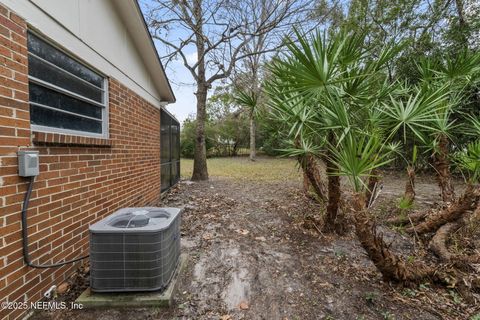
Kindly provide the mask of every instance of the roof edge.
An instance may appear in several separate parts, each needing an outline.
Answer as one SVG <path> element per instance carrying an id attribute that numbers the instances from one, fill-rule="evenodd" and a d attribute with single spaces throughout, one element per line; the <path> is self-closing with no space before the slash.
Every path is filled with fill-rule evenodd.
<path id="1" fill-rule="evenodd" d="M 132 39 L 140 58 L 144 60 L 144 64 L 152 82 L 157 91 L 160 95 L 162 102 L 172 103 L 176 102 L 176 98 L 158 53 L 139 4 L 137 0 L 130 0 L 122 1 L 110 0 L 116 9 L 127 29 L 127 31 Z M 161 82 L 166 82 L 166 86 Z"/>
<path id="2" fill-rule="evenodd" d="M 138 0 L 133 0 L 137 9 L 137 12 L 140 16 L 143 23 L 144 28 L 147 34 L 150 41 L 151 46 L 154 52 L 163 74 L 166 80 L 170 92 L 172 96 L 172 101 L 167 101 L 171 103 L 172 103 L 176 102 L 176 98 L 172 88 L 169 80 L 167 76 L 159 55 L 150 32 L 148 28 L 148 26 L 142 11 L 138 2 Z"/>

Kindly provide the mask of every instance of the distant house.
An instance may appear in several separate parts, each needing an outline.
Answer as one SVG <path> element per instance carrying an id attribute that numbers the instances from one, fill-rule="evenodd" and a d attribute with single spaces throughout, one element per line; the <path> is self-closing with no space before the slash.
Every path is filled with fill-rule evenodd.
<path id="1" fill-rule="evenodd" d="M 57 268 L 39 269 L 27 266 L 24 261 L 21 214 L 22 205 L 30 179 L 19 176 L 17 154 L 19 150 L 39 150 L 40 172 L 34 183 L 28 213 L 28 236 L 31 259 L 37 264 L 48 264 L 75 258 L 88 253 L 88 225 L 122 207 L 157 205 L 162 192 L 178 181 L 179 175 L 179 124 L 163 107 L 175 99 L 136 0 L 109 0 L 95 1 L 73 0 L 0 0 L 0 302 L 38 301 L 53 284 L 58 285 L 78 267 L 78 262 Z M 24 316 L 26 310 L 3 308 L 0 312 L 0 319 L 16 319 Z"/>

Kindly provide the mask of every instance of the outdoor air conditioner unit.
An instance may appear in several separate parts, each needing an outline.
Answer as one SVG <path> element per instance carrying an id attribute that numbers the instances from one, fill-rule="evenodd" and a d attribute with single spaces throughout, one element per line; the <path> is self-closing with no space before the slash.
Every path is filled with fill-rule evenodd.
<path id="1" fill-rule="evenodd" d="M 165 289 L 170 281 L 179 260 L 180 250 L 180 220 L 181 210 L 176 208 L 140 207 L 142 208 L 124 208 L 90 226 L 90 282 L 91 290 L 97 292 L 153 291 Z"/>

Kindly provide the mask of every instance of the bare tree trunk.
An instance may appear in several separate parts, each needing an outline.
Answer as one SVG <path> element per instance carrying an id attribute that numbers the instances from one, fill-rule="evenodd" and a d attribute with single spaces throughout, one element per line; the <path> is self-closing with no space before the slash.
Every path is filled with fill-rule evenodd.
<path id="1" fill-rule="evenodd" d="M 407 181 L 405 187 L 405 191 L 404 198 L 407 202 L 408 206 L 412 204 L 415 198 L 415 171 L 414 167 L 409 165 L 407 168 Z"/>
<path id="2" fill-rule="evenodd" d="M 469 38 L 469 23 L 468 25 L 466 18 L 465 20 L 464 4 L 463 0 L 455 0 L 455 8 L 457 13 L 458 19 L 458 26 L 456 31 L 457 31 L 460 38 L 461 44 L 464 49 L 468 48 Z"/>
<path id="3" fill-rule="evenodd" d="M 196 97 L 197 101 L 196 128 L 196 135 L 193 173 L 191 179 L 195 181 L 204 180 L 208 180 L 208 174 L 206 156 L 205 127 L 205 123 L 207 118 L 206 111 L 207 94 L 211 83 L 206 82 L 205 62 L 204 58 L 205 48 L 205 40 L 203 36 L 203 19 L 202 4 L 200 0 L 195 0 L 193 3 L 193 13 L 196 23 L 196 33 L 195 42 L 197 50 L 197 56 L 200 59 L 198 63 L 197 86 Z"/>
<path id="4" fill-rule="evenodd" d="M 327 206 L 324 227 L 325 232 L 331 232 L 335 230 L 335 225 L 339 223 L 336 222 L 341 197 L 340 178 L 337 174 L 338 174 L 338 168 L 330 161 L 328 155 L 325 161 L 328 180 L 328 202 Z"/>
<path id="5" fill-rule="evenodd" d="M 232 154 L 233 156 L 237 156 L 238 152 L 238 142 L 235 142 L 233 146 Z"/>
<path id="6" fill-rule="evenodd" d="M 463 4 L 462 0 L 455 0 L 455 3 L 458 16 L 459 20 L 459 23 L 460 27 L 465 28 L 466 24 L 466 21 L 464 15 L 464 11 Z"/>
<path id="7" fill-rule="evenodd" d="M 357 237 L 368 256 L 383 276 L 386 281 L 394 281 L 404 283 L 417 283 L 434 272 L 425 265 L 419 263 L 413 264 L 408 264 L 390 250 L 390 248 L 384 241 L 382 235 L 377 233 L 375 224 L 372 221 L 365 207 L 365 198 L 362 193 L 354 194 L 353 205 L 356 233 Z"/>
<path id="8" fill-rule="evenodd" d="M 256 155 L 256 129 L 255 114 L 253 109 L 250 113 L 250 153 L 249 157 L 251 161 L 255 161 Z"/>
<path id="9" fill-rule="evenodd" d="M 480 187 L 468 184 L 466 189 L 463 195 L 448 207 L 437 214 L 426 219 L 426 221 L 421 223 L 414 227 L 409 228 L 405 231 L 411 233 L 415 232 L 421 234 L 438 231 L 437 230 L 442 226 L 450 222 L 454 222 L 463 216 L 462 215 L 468 211 L 472 211 L 476 209 L 480 202 Z"/>
<path id="10" fill-rule="evenodd" d="M 194 164 L 192 177 L 191 179 L 195 181 L 208 180 L 208 174 L 206 158 L 205 126 L 206 118 L 206 109 L 207 91 L 206 87 L 199 85 L 199 89 L 196 94 L 197 98 L 197 104 L 196 127 L 196 136 L 194 158 Z"/>
<path id="11" fill-rule="evenodd" d="M 448 158 L 448 141 L 447 136 L 441 135 L 439 139 L 439 150 L 434 155 L 434 165 L 436 172 L 437 181 L 441 191 L 442 200 L 446 202 L 451 202 L 455 200 L 455 195 L 450 169 L 450 164 Z"/>

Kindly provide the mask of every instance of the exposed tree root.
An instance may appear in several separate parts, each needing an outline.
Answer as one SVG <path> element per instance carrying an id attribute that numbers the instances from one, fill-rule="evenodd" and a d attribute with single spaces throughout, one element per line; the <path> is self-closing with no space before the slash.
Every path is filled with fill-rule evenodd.
<path id="1" fill-rule="evenodd" d="M 468 269 L 463 268 L 455 263 L 443 264 L 433 267 L 421 261 L 411 263 L 407 261 L 393 252 L 383 239 L 383 235 L 377 232 L 376 227 L 365 207 L 365 194 L 356 193 L 352 200 L 356 234 L 362 246 L 365 250 L 368 256 L 382 275 L 384 280 L 396 282 L 405 285 L 414 285 L 427 280 L 434 284 L 450 288 L 455 288 L 458 292 L 467 302 L 472 303 L 476 300 L 472 292 L 480 289 L 480 279 L 477 275 L 472 275 L 472 268 Z M 432 243 L 434 247 L 436 242 L 445 245 L 445 239 L 451 231 L 456 229 L 461 222 L 456 222 L 443 225 L 437 237 Z M 446 258 L 455 259 L 460 256 L 452 255 L 448 252 L 439 252 Z M 479 260 L 480 257 L 474 257 Z"/>
<path id="2" fill-rule="evenodd" d="M 448 251 L 446 244 L 447 240 L 450 235 L 461 227 L 461 223 L 458 221 L 456 222 L 451 222 L 444 225 L 439 228 L 431 240 L 429 246 L 430 250 L 438 256 L 442 262 L 450 263 L 454 254 Z"/>
<path id="3" fill-rule="evenodd" d="M 469 184 L 466 189 L 463 195 L 452 204 L 437 214 L 430 216 L 423 222 L 414 227 L 409 228 L 405 231 L 412 233 L 424 234 L 430 232 L 434 232 L 447 223 L 456 221 L 466 212 L 475 210 L 480 201 L 480 187 Z"/>
<path id="4" fill-rule="evenodd" d="M 386 223 L 391 224 L 398 225 L 402 225 L 410 223 L 410 219 L 413 223 L 416 223 L 420 221 L 425 219 L 428 215 L 430 213 L 426 212 L 415 212 L 410 214 L 407 212 L 405 214 L 387 219 Z"/>
<path id="5" fill-rule="evenodd" d="M 480 255 L 475 255 L 471 256 L 462 254 L 456 254 L 449 251 L 447 244 L 448 238 L 455 232 L 466 225 L 470 219 L 465 215 L 456 221 L 448 223 L 439 228 L 431 240 L 429 246 L 431 251 L 438 256 L 442 263 L 452 263 L 457 269 L 468 272 L 475 271 L 475 269 L 470 265 L 480 263 Z M 475 212 L 470 218 L 476 219 L 480 219 L 480 207 L 478 207 Z"/>
<path id="6" fill-rule="evenodd" d="M 365 201 L 364 196 L 360 194 L 356 194 L 353 201 L 355 217 L 355 222 L 356 234 L 362 246 L 366 251 L 369 257 L 383 276 L 386 281 L 393 281 L 405 284 L 417 283 L 426 278 L 435 277 L 435 270 L 422 263 L 407 263 L 401 258 L 391 251 L 389 247 L 384 241 L 381 233 L 377 233 L 375 224 L 371 220 L 365 207 Z"/>

